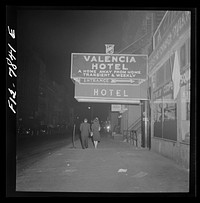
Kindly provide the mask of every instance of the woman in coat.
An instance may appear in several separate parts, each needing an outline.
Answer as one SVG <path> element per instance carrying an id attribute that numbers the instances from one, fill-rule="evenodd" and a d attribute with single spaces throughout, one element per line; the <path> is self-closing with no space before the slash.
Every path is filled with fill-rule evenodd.
<path id="1" fill-rule="evenodd" d="M 92 125 L 91 128 L 91 129 L 93 133 L 93 139 L 95 148 L 97 148 L 98 142 L 100 142 L 100 131 L 99 133 L 100 129 L 100 126 L 98 118 L 94 118 L 96 119 L 94 120 Z"/>

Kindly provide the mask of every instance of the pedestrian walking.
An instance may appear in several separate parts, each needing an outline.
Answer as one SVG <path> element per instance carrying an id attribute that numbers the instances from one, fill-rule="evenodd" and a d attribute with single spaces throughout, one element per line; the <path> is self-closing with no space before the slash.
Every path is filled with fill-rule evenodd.
<path id="1" fill-rule="evenodd" d="M 92 127 L 91 125 L 91 130 L 93 134 L 93 140 L 95 148 L 97 148 L 97 146 L 100 141 L 100 131 L 99 133 L 100 129 L 100 126 L 98 118 L 94 118 L 96 119 L 93 121 Z"/>
<path id="2" fill-rule="evenodd" d="M 90 126 L 90 124 L 86 122 L 88 121 L 87 118 L 85 118 L 83 123 L 81 123 L 80 128 L 81 134 L 80 138 L 82 147 L 83 149 L 88 148 L 88 138 L 91 131 Z"/>

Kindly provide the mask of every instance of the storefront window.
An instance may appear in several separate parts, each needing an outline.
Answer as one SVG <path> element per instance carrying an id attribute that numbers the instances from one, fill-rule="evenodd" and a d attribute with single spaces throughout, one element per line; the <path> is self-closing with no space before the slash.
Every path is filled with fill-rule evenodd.
<path id="1" fill-rule="evenodd" d="M 155 137 L 159 137 L 162 138 L 162 111 L 163 113 L 162 109 L 163 107 L 162 100 L 156 100 L 154 103 L 153 113 L 154 117 L 154 135 Z"/>
<path id="2" fill-rule="evenodd" d="M 180 87 L 181 96 L 181 137 L 181 141 L 184 142 L 189 143 L 190 137 L 190 76 L 190 65 L 189 67 L 190 61 L 190 39 L 187 39 L 185 43 L 181 46 L 180 51 L 180 55 L 181 73 L 181 84 L 180 82 L 181 88 Z M 184 60 L 185 62 L 185 63 L 183 62 Z"/>
<path id="3" fill-rule="evenodd" d="M 185 142 L 189 142 L 190 136 L 190 84 L 189 80 L 187 84 L 182 86 L 181 89 L 181 129 L 182 141 Z"/>
<path id="4" fill-rule="evenodd" d="M 190 37 L 187 41 L 187 45 L 188 49 L 187 48 L 188 52 L 187 50 L 188 58 L 188 64 L 190 64 L 190 53 L 191 55 L 190 46 Z"/>
<path id="5" fill-rule="evenodd" d="M 171 72 L 171 66 L 170 59 L 168 59 L 165 63 L 165 81 L 167 81 L 171 80 L 172 75 Z"/>
<path id="6" fill-rule="evenodd" d="M 177 104 L 173 97 L 173 89 L 172 72 L 172 68 L 174 60 L 174 53 L 169 59 L 165 61 L 165 62 L 156 73 L 156 88 L 160 88 L 153 92 L 154 106 L 154 136 L 175 141 L 177 140 Z"/>
<path id="7" fill-rule="evenodd" d="M 180 68 L 183 69 L 186 65 L 187 56 L 186 51 L 186 43 L 185 43 L 181 46 L 180 51 Z"/>
<path id="8" fill-rule="evenodd" d="M 165 81 L 165 73 L 164 75 L 165 69 L 165 64 L 163 64 L 159 69 L 159 71 L 158 69 L 156 76 L 157 74 L 156 81 L 156 87 L 158 87 L 162 85 Z"/>
<path id="9" fill-rule="evenodd" d="M 187 119 L 189 122 L 190 120 L 190 102 L 187 102 L 186 108 L 187 114 L 186 120 Z"/>
<path id="10" fill-rule="evenodd" d="M 173 92 L 171 91 L 170 93 L 163 97 L 163 112 L 164 116 L 163 121 L 163 138 L 177 141 L 177 115 L 176 111 L 177 107 L 176 102 L 173 98 Z"/>
<path id="11" fill-rule="evenodd" d="M 154 135 L 155 137 L 159 137 L 162 138 L 162 125 L 163 109 L 162 93 L 163 89 L 161 88 L 160 88 L 155 91 L 154 90 L 152 97 L 153 95 L 153 114 L 154 118 L 153 116 L 154 128 Z"/>
<path id="12" fill-rule="evenodd" d="M 164 108 L 163 106 L 164 110 L 164 121 L 169 121 L 173 120 L 172 121 L 176 119 L 176 104 L 174 102 L 168 103 L 170 102 L 166 103 L 168 102 L 164 103 Z M 166 98 L 165 96 L 164 101 Z"/>

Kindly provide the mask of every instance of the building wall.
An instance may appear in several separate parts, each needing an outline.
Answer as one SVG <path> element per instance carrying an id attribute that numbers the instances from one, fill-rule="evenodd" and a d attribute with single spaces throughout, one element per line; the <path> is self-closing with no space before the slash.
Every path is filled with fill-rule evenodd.
<path id="1" fill-rule="evenodd" d="M 133 43 L 133 42 L 146 33 L 146 30 L 144 24 L 142 27 L 141 24 L 140 24 L 143 18 L 143 16 L 145 12 L 137 11 L 127 11 L 127 18 L 124 24 L 123 29 L 122 43 L 122 47 L 126 47 Z M 141 28 L 139 31 L 139 27 Z M 135 23 L 138 22 L 137 24 Z"/>
<path id="2" fill-rule="evenodd" d="M 136 122 L 141 116 L 141 106 L 139 105 L 126 105 L 127 110 L 125 111 L 121 114 L 120 129 L 121 134 L 123 134 L 124 130 L 127 130 L 131 128 L 132 124 Z"/>
<path id="3" fill-rule="evenodd" d="M 128 127 L 129 127 L 138 120 L 139 117 L 140 119 L 141 115 L 141 106 L 139 105 L 128 105 L 128 110 L 129 108 L 128 113 Z"/>
<path id="4" fill-rule="evenodd" d="M 158 139 L 154 137 L 151 142 L 152 150 L 168 158 L 173 159 L 176 163 L 180 165 L 184 168 L 189 169 L 190 163 L 189 164 L 190 156 L 189 158 L 190 150 L 189 144 L 185 144 L 181 143 L 180 144 L 176 142 L 171 141 L 162 139 Z"/>
<path id="5" fill-rule="evenodd" d="M 18 77 L 17 78 L 17 117 L 18 119 L 22 119 L 22 124 L 26 126 L 30 124 L 29 119 L 30 117 L 34 117 L 35 111 L 37 111 L 38 101 L 38 91 L 39 75 L 39 71 L 41 63 L 38 56 L 36 54 L 33 50 L 27 48 L 27 49 L 23 50 L 22 49 L 20 53 L 18 53 L 18 68 L 19 66 L 17 73 Z"/>
<path id="6" fill-rule="evenodd" d="M 111 128 L 112 133 L 115 129 L 117 125 L 118 127 L 118 112 L 111 112 L 110 116 Z"/>
<path id="7" fill-rule="evenodd" d="M 32 128 L 38 127 L 38 125 L 49 125 L 53 126 L 67 124 L 70 118 L 69 110 L 70 106 L 67 89 L 64 85 L 59 85 L 52 81 L 48 76 L 46 69 L 46 65 L 37 53 L 30 48 L 23 47 L 19 53 L 18 51 L 18 65 L 20 68 L 18 69 L 17 88 L 17 115 L 18 121 L 20 118 L 20 125 Z"/>
<path id="8" fill-rule="evenodd" d="M 129 13 L 129 17 L 126 24 L 127 24 L 126 29 L 124 29 L 123 41 L 127 43 L 124 44 L 125 48 L 120 51 L 119 53 L 128 54 L 142 54 L 149 55 L 152 50 L 153 46 L 152 40 L 153 32 L 155 29 L 155 24 L 153 20 L 155 19 L 155 11 L 150 12 L 148 11 L 137 11 Z M 141 106 L 132 105 L 128 105 L 128 111 L 126 111 L 122 114 L 121 125 L 121 133 L 123 133 L 123 130 L 127 130 L 137 119 L 141 117 Z M 133 22 L 136 16 L 139 16 L 137 17 L 138 22 L 139 22 L 137 27 L 133 26 Z M 142 87 L 146 86 L 149 86 L 148 85 L 146 80 L 141 86 L 140 90 L 147 89 Z M 147 92 L 142 91 L 141 94 L 142 95 L 146 98 Z M 163 10 L 160 14 L 164 14 Z M 157 21 L 159 20 L 156 17 Z"/>
<path id="9" fill-rule="evenodd" d="M 125 129 L 126 131 L 128 128 L 128 121 L 129 123 L 128 115 L 128 111 L 126 111 L 121 114 L 121 118 L 120 131 L 122 135 Z"/>
<path id="10" fill-rule="evenodd" d="M 152 99 L 151 100 L 151 131 L 152 139 L 151 141 L 152 145 L 151 149 L 161 154 L 174 160 L 185 168 L 189 168 L 190 141 L 190 120 L 189 116 L 190 112 L 190 15 L 187 11 L 177 12 L 173 20 L 164 33 L 161 33 L 162 39 L 157 44 L 149 59 L 149 73 Z M 173 96 L 177 87 L 177 96 Z M 175 69 L 178 72 L 175 74 Z M 163 52 L 160 52 L 161 48 Z M 176 79 L 180 78 L 180 80 Z"/>
<path id="11" fill-rule="evenodd" d="M 150 103 L 150 119 L 151 149 L 161 154 L 174 160 L 185 168 L 189 168 L 190 140 L 190 28 L 190 12 L 186 11 L 152 11 L 153 16 L 151 26 L 152 33 L 142 39 L 142 35 L 149 29 L 144 29 L 147 25 L 146 21 L 152 14 L 144 15 L 143 16 L 142 26 L 136 31 L 135 39 L 130 37 L 131 24 L 124 29 L 125 34 L 123 36 L 124 43 L 125 48 L 118 53 L 129 54 L 146 54 L 149 56 L 148 65 L 148 84 Z M 175 52 L 178 53 L 178 60 L 181 68 L 180 73 L 180 87 L 177 98 L 174 100 L 174 94 L 175 80 L 172 80 L 172 76 L 174 64 Z M 129 108 L 130 109 L 122 114 L 121 125 L 121 130 L 127 129 L 129 124 L 135 119 L 130 116 L 133 109 Z M 134 15 L 129 15 L 128 20 L 133 20 Z M 181 64 L 185 64 L 182 68 Z"/>
<path id="12" fill-rule="evenodd" d="M 64 87 L 63 85 L 59 85 L 53 81 L 50 80 L 45 71 L 44 67 L 40 72 L 40 78 L 38 98 L 38 117 L 40 117 L 41 124 L 46 125 L 56 126 L 59 125 L 66 125 L 68 122 L 70 118 L 69 109 L 69 102 L 67 98 L 67 92 Z"/>

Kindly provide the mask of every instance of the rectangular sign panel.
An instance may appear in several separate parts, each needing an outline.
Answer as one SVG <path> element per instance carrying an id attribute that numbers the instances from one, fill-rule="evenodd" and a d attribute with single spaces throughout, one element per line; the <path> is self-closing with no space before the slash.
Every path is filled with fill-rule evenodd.
<path id="1" fill-rule="evenodd" d="M 76 82 L 75 83 L 75 98 L 78 100 L 83 99 L 87 99 L 87 101 L 91 101 L 94 100 L 98 101 L 103 100 L 112 101 L 112 103 L 119 102 L 119 101 L 123 103 L 131 103 L 131 101 L 137 100 L 147 99 L 147 93 L 146 89 L 147 87 L 147 83 L 146 81 L 141 84 L 142 85 L 137 86 L 119 85 L 98 85 L 80 84 Z"/>
<path id="2" fill-rule="evenodd" d="M 147 77 L 147 55 L 120 54 L 105 54 L 83 53 L 71 53 L 71 79 L 73 79 L 80 84 L 119 84 L 138 85 L 142 83 Z"/>
<path id="3" fill-rule="evenodd" d="M 122 109 L 122 105 L 120 105 L 113 104 L 111 105 L 111 109 L 112 113 L 114 111 L 120 112 Z"/>

